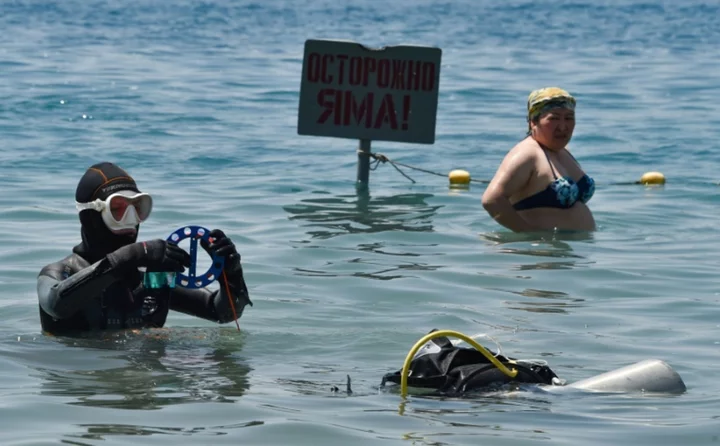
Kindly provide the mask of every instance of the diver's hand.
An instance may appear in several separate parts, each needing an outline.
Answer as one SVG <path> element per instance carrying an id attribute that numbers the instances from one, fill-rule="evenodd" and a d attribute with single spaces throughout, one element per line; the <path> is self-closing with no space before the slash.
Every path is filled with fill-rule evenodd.
<path id="1" fill-rule="evenodd" d="M 209 255 L 224 257 L 225 261 L 225 269 L 235 265 L 240 262 L 241 257 L 231 239 L 224 234 L 224 232 L 218 229 L 214 229 L 209 233 L 210 239 L 209 243 L 204 240 L 201 240 L 201 245 Z"/>
<path id="2" fill-rule="evenodd" d="M 190 266 L 190 255 L 181 248 L 174 244 L 161 239 L 146 241 L 130 244 L 120 248 L 112 253 L 106 256 L 113 267 L 119 267 L 135 268 L 143 266 L 149 271 L 179 272 L 183 272 L 185 268 Z"/>
<path id="3" fill-rule="evenodd" d="M 242 316 L 244 308 L 248 305 L 252 305 L 244 278 L 240 255 L 237 251 L 235 244 L 220 229 L 214 229 L 209 234 L 209 242 L 201 241 L 201 245 L 209 255 L 224 257 L 224 266 L 222 275 L 218 279 L 220 283 L 220 289 L 214 300 L 215 313 L 219 322 L 223 323 L 235 320 Z"/>

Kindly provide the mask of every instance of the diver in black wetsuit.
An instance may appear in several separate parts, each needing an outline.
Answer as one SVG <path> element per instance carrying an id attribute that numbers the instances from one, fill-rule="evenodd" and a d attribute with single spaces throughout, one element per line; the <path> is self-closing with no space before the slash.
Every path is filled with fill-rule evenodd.
<path id="1" fill-rule="evenodd" d="M 140 223 L 147 219 L 152 209 L 152 198 L 138 189 L 135 181 L 122 168 L 104 161 L 89 168 L 79 182 L 76 192 L 76 199 L 81 225 L 82 242 L 73 248 L 73 253 L 61 260 L 47 265 L 40 271 L 37 282 L 41 324 L 44 332 L 61 335 L 107 329 L 162 327 L 165 323 L 169 309 L 217 322 L 224 323 L 235 320 L 226 289 L 230 289 L 237 317 L 241 317 L 245 306 L 252 305 L 244 279 L 240 256 L 231 240 L 221 230 L 210 231 L 211 243 L 201 242 L 202 247 L 212 256 L 217 255 L 225 258 L 224 274 L 218 278 L 220 286 L 219 290 L 175 288 L 147 289 L 143 287 L 143 273 L 137 269 L 144 266 L 148 271 L 183 272 L 190 264 L 190 255 L 179 247 L 162 239 L 136 242 Z"/>

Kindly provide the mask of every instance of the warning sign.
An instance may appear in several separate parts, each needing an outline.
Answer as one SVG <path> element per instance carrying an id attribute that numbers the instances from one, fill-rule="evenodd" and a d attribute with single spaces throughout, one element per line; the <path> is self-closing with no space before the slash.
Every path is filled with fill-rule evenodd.
<path id="1" fill-rule="evenodd" d="M 371 49 L 354 42 L 330 40 L 306 40 L 304 53 L 298 119 L 298 134 L 307 135 L 430 144 L 434 144 L 440 75 L 441 49 L 432 47 L 410 46 L 399 46 Z"/>

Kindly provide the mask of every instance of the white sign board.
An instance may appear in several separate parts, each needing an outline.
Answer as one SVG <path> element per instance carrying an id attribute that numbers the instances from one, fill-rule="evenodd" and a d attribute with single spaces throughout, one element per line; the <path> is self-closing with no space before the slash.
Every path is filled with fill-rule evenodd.
<path id="1" fill-rule="evenodd" d="M 414 46 L 399 46 L 371 49 L 355 42 L 311 39 L 305 42 L 298 119 L 298 134 L 306 135 L 430 144 L 434 144 L 440 75 L 441 48 Z"/>

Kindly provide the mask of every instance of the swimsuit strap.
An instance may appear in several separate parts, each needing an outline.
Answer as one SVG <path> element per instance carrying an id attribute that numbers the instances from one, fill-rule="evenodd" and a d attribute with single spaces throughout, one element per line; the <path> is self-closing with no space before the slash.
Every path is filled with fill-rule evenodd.
<path id="1" fill-rule="evenodd" d="M 569 150 L 566 149 L 567 154 L 568 153 L 578 166 L 578 167 L 582 168 L 580 164 L 577 160 L 572 154 Z"/>
<path id="2" fill-rule="evenodd" d="M 555 179 L 557 179 L 558 178 L 549 157 L 548 153 L 548 149 L 542 144 L 538 142 L 538 144 L 541 148 L 543 151 L 545 155 L 552 172 Z"/>

